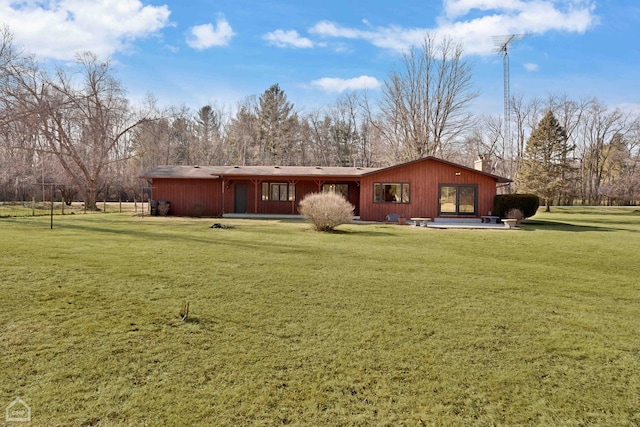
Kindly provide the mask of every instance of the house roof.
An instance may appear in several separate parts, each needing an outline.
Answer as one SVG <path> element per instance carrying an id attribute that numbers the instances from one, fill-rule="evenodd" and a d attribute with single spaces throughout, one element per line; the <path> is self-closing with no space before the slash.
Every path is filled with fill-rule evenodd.
<path id="1" fill-rule="evenodd" d="M 161 165 L 163 166 L 158 166 L 144 173 L 140 178 L 171 178 L 194 179 L 214 179 L 218 177 L 212 175 L 214 172 L 213 167 L 209 166 L 192 166 L 170 165 Z"/>
<path id="2" fill-rule="evenodd" d="M 421 162 L 428 161 L 433 161 L 449 165 L 453 167 L 487 176 L 494 178 L 498 183 L 508 183 L 513 181 L 510 179 L 479 170 L 456 163 L 448 161 L 432 156 L 428 156 L 423 158 L 383 168 L 378 168 L 373 171 L 365 173 L 364 175 L 368 175 L 379 172 L 393 169 Z"/>
<path id="3" fill-rule="evenodd" d="M 420 159 L 384 168 L 337 167 L 311 166 L 182 166 L 172 165 L 158 166 L 143 174 L 140 178 L 211 179 L 217 179 L 221 177 L 263 177 L 332 178 L 357 178 L 383 171 L 389 170 L 424 161 L 433 161 L 443 163 L 458 168 L 494 178 L 498 183 L 507 183 L 512 181 L 503 177 L 430 156 Z"/>
<path id="4" fill-rule="evenodd" d="M 336 167 L 306 166 L 157 166 L 157 167 L 143 174 L 140 178 L 202 178 L 215 179 L 221 177 L 259 176 L 270 177 L 312 177 L 357 178 L 364 174 L 378 170 L 380 168 Z"/>

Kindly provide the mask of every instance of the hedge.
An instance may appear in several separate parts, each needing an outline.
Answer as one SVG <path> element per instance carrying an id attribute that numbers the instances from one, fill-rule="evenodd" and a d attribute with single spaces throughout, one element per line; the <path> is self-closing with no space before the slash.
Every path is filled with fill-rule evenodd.
<path id="1" fill-rule="evenodd" d="M 504 217 L 506 213 L 512 209 L 519 209 L 523 213 L 525 218 L 535 215 L 540 205 L 540 201 L 537 195 L 530 194 L 507 194 L 503 195 L 496 195 L 494 200 L 493 214 L 502 218 Z"/>

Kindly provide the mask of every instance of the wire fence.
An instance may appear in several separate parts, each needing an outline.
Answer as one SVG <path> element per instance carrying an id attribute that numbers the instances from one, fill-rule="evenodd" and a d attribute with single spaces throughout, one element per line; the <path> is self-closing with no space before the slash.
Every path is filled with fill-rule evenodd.
<path id="1" fill-rule="evenodd" d="M 33 200 L 29 201 L 0 201 L 0 218 L 19 217 L 29 217 L 53 215 L 99 214 L 116 213 L 129 213 L 133 215 L 149 215 L 150 211 L 149 203 L 137 201 L 131 202 L 110 202 L 104 201 L 98 203 L 98 210 L 88 210 L 82 202 L 76 202 L 69 204 L 60 202 L 40 201 Z"/>

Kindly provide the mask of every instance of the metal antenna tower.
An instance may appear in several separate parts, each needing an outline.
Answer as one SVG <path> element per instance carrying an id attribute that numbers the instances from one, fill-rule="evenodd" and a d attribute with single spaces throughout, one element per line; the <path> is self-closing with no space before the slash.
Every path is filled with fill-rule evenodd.
<path id="1" fill-rule="evenodd" d="M 495 51 L 503 56 L 504 93 L 504 126 L 505 135 L 504 135 L 506 147 L 511 148 L 511 135 L 510 131 L 511 113 L 510 81 L 509 58 L 509 45 L 518 40 L 527 36 L 523 34 L 508 34 L 510 35 L 492 36 L 495 47 L 496 45 Z"/>

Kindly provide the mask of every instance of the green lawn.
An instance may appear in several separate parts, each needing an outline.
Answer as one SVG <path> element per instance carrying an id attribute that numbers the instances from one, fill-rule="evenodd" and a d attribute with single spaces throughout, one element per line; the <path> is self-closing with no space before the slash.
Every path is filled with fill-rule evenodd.
<path id="1" fill-rule="evenodd" d="M 377 426 L 638 426 L 640 415 L 640 211 L 632 209 L 600 210 L 560 209 L 539 214 L 520 230 L 437 230 L 385 224 L 345 225 L 332 234 L 314 233 L 307 223 L 291 221 L 188 219 L 132 216 L 128 214 L 57 216 L 51 231 L 48 218 L 5 218 L 0 221 L 0 410 L 18 396 L 31 406 L 33 426 L 274 426 L 278 425 Z M 185 300 L 190 303 L 190 315 L 184 323 L 178 315 Z M 225 229 L 208 228 L 215 221 L 230 226 Z"/>

